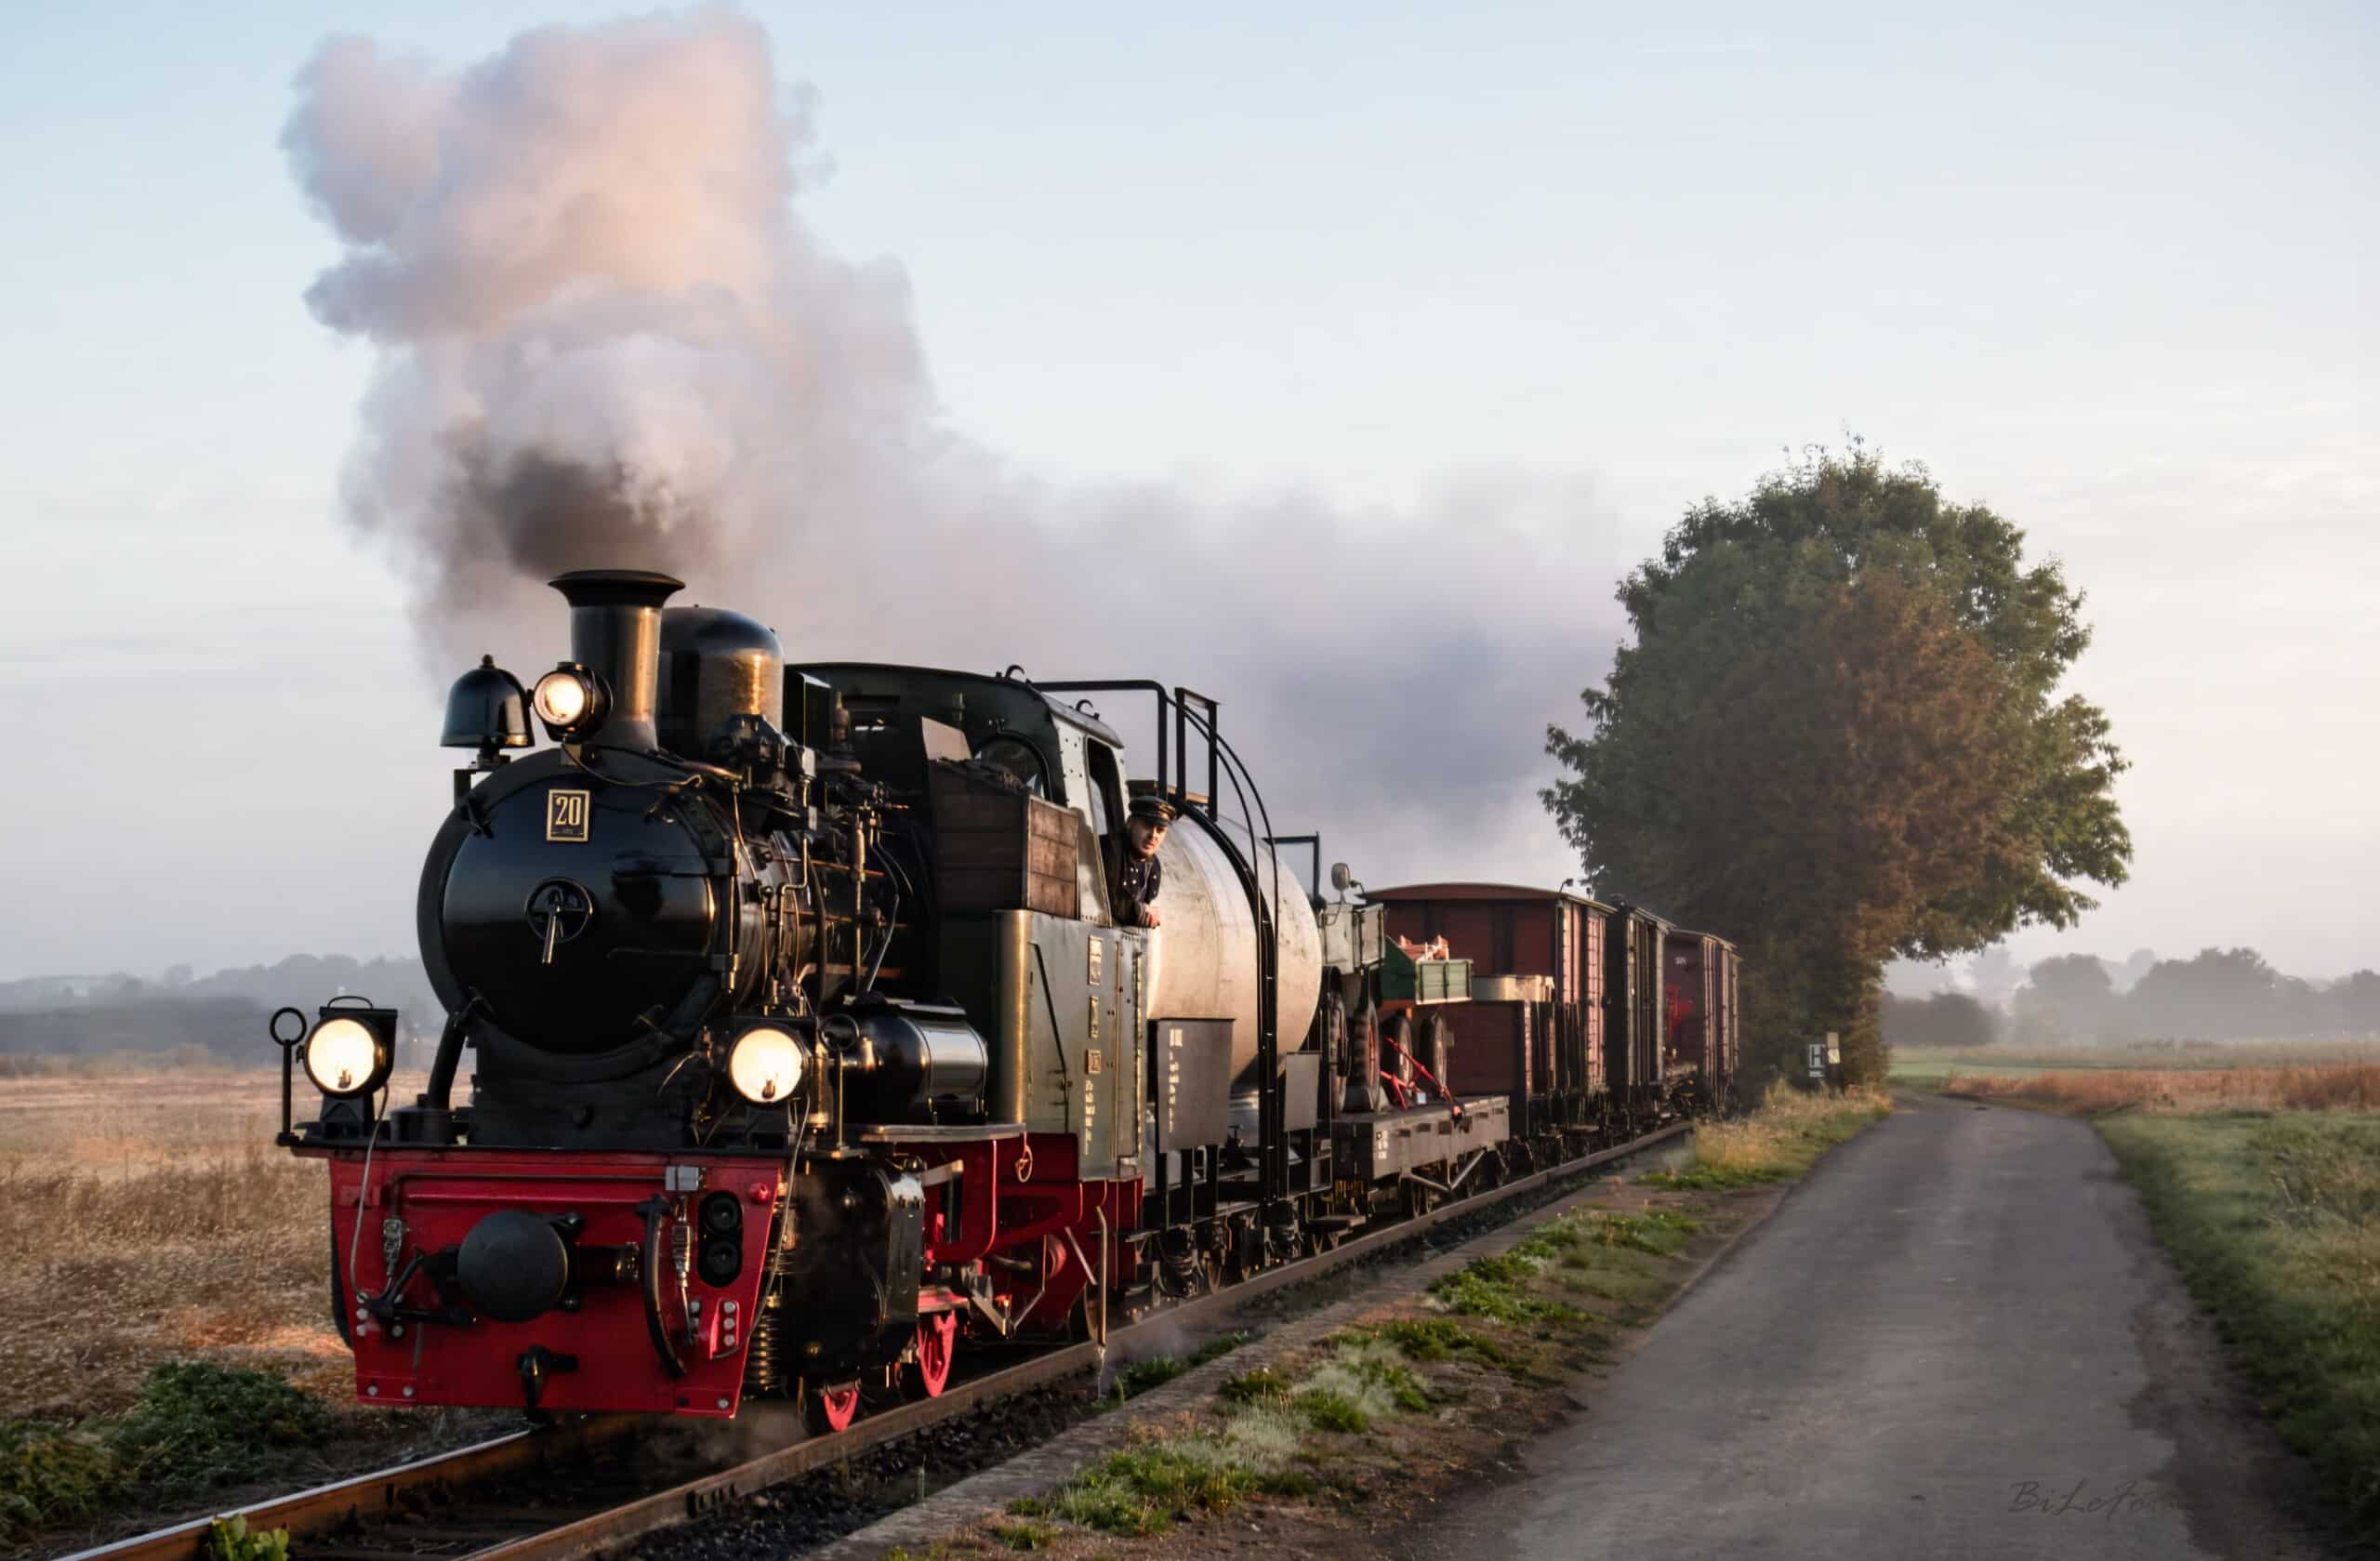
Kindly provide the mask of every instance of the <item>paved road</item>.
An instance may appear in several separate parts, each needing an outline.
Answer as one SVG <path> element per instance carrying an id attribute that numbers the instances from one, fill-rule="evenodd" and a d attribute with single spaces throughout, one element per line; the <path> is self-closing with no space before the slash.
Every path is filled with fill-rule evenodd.
<path id="1" fill-rule="evenodd" d="M 1606 1378 L 1581 1383 L 1586 1413 L 1530 1448 L 1522 1477 L 1479 1490 L 1444 1520 L 1390 1541 L 1391 1553 L 1427 1561 L 1502 1557 L 1812 1558 L 1818 1561 L 2082 1556 L 2162 1561 L 2228 1556 L 2279 1561 L 2327 1554 L 2298 1524 L 2313 1505 L 2304 1471 L 2244 1403 L 2100 1138 L 2084 1123 L 2027 1112 L 1920 1098 L 1837 1153 L 1694 1289 Z"/>

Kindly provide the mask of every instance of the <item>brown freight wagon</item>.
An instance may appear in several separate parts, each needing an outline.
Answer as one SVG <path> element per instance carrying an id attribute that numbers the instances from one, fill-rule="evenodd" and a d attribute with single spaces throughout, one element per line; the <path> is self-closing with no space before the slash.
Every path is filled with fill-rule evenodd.
<path id="1" fill-rule="evenodd" d="M 1623 1116 L 1640 1126 L 1659 1119 L 1669 1110 L 1667 1072 L 1664 1064 L 1666 1017 L 1662 973 L 1664 946 L 1672 924 L 1648 911 L 1623 905 L 1612 908 L 1606 925 L 1604 1035 L 1608 1087 Z"/>
<path id="2" fill-rule="evenodd" d="M 1719 1044 L 1718 1049 L 1720 1076 L 1724 1085 L 1731 1085 L 1740 1070 L 1740 1024 L 1739 993 L 1740 958 L 1737 946 L 1726 939 L 1712 937 L 1720 971 L 1716 986 Z"/>
<path id="3" fill-rule="evenodd" d="M 1432 883 L 1366 891 L 1369 898 L 1384 905 L 1390 932 L 1415 942 L 1445 937 L 1453 954 L 1472 959 L 1475 972 L 1472 1003 L 1445 1011 L 1456 1032 L 1449 1082 L 1457 1093 L 1501 1092 L 1512 1097 L 1515 1124 L 1533 1135 L 1599 1134 L 1609 1125 L 1604 1038 L 1605 922 L 1610 909 L 1584 896 L 1522 886 L 1483 883 Z"/>
<path id="4" fill-rule="evenodd" d="M 1673 1078 L 1683 1071 L 1691 1085 L 1713 1104 L 1724 1096 L 1727 1067 L 1726 1054 L 1726 970 L 1720 939 L 1708 934 L 1673 930 L 1665 938 L 1663 979 L 1667 1039 L 1664 1063 Z"/>

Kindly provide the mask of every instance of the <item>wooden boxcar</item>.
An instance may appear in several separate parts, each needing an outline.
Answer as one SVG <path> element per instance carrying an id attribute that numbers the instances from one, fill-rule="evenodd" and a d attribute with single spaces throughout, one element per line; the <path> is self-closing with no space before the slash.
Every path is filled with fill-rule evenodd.
<path id="1" fill-rule="evenodd" d="M 1716 936 L 1674 929 L 1665 937 L 1662 981 L 1665 1013 L 1664 1069 L 1675 1086 L 1712 1102 L 1724 1098 L 1728 1070 L 1726 1051 L 1725 959 Z"/>
<path id="2" fill-rule="evenodd" d="M 1665 1057 L 1666 1007 L 1662 974 L 1665 946 L 1672 924 L 1651 912 L 1623 904 L 1612 908 L 1606 925 L 1605 1050 L 1609 1091 L 1623 1118 L 1640 1124 L 1658 1119 L 1671 1111 L 1672 1089 Z"/>

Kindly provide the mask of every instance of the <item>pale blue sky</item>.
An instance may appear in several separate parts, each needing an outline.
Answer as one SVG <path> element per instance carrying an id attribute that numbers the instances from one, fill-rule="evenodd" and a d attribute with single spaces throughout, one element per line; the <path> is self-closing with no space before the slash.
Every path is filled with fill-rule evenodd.
<path id="1" fill-rule="evenodd" d="M 836 250 L 900 263 L 950 421 L 1021 469 L 1053 481 L 1173 479 L 1202 492 L 1297 485 L 1349 508 L 1423 509 L 1473 490 L 1538 495 L 1586 537 L 1580 619 L 1608 647 L 1610 583 L 1696 497 L 1741 492 L 1792 443 L 1838 440 L 1845 425 L 2020 523 L 2089 589 L 2100 638 L 2078 675 L 2139 766 L 2122 790 L 2140 849 L 2135 880 L 2070 939 L 2024 938 L 2018 953 L 2254 942 L 2285 969 L 2323 976 L 2380 960 L 2366 898 L 2380 866 L 2372 777 L 2380 768 L 2380 426 L 2375 22 L 2354 6 L 1917 8 L 1565 7 L 760 7 L 784 74 L 813 85 L 824 168 L 802 210 Z M 413 874 L 445 791 L 434 681 L 419 668 L 391 575 L 336 518 L 336 484 L 370 358 L 311 320 L 299 294 L 335 251 L 293 189 L 276 144 L 293 74 L 325 32 L 350 30 L 461 62 L 533 24 L 616 15 L 602 7 L 485 5 L 64 7 L 0 23 L 0 510 L 13 589 L 0 623 L 0 700 L 19 735 L 2 804 L 8 864 L 0 973 L 244 962 L 302 948 L 372 954 L 409 949 Z M 1557 842 L 1517 814 L 1491 827 L 1493 866 L 1551 881 L 1567 871 Z M 1447 605 L 1492 623 L 1492 599 Z"/>

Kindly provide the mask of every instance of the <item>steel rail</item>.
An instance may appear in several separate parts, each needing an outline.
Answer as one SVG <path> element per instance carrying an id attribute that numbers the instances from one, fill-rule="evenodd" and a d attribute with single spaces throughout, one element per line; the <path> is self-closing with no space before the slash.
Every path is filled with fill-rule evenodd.
<path id="1" fill-rule="evenodd" d="M 606 1415 L 573 1424 L 522 1429 L 377 1471 L 351 1476 L 222 1514 L 245 1517 L 252 1530 L 286 1528 L 293 1537 L 317 1533 L 354 1521 L 400 1513 L 404 1497 L 443 1487 L 475 1484 L 555 1458 L 575 1455 L 641 1429 L 641 1417 Z M 189 1561 L 206 1556 L 212 1515 L 70 1554 L 58 1561 Z"/>
<path id="2" fill-rule="evenodd" d="M 949 1386 L 943 1395 L 873 1413 L 845 1431 L 811 1438 L 555 1527 L 466 1553 L 471 1561 L 565 1561 L 598 1554 L 642 1535 L 695 1521 L 746 1496 L 913 1435 L 980 1405 L 1099 1369 L 1106 1353 L 1099 1343 L 1083 1342 Z M 460 1489 L 541 1462 L 575 1455 L 650 1424 L 650 1417 L 605 1416 L 570 1426 L 528 1430 L 235 1510 L 252 1530 L 286 1528 L 293 1541 L 322 1537 L 349 1525 L 405 1516 L 404 1497 L 443 1488 Z M 1272 1291 L 1311 1281 L 1429 1231 L 1675 1139 L 1694 1125 L 1682 1120 L 1629 1142 L 1514 1179 L 1189 1300 L 1170 1303 L 1109 1334 L 1108 1347 L 1156 1329 L 1218 1316 Z M 200 1518 L 61 1557 L 59 1561 L 207 1561 L 211 1518 Z M 325 1549 L 346 1554 L 335 1540 Z"/>

